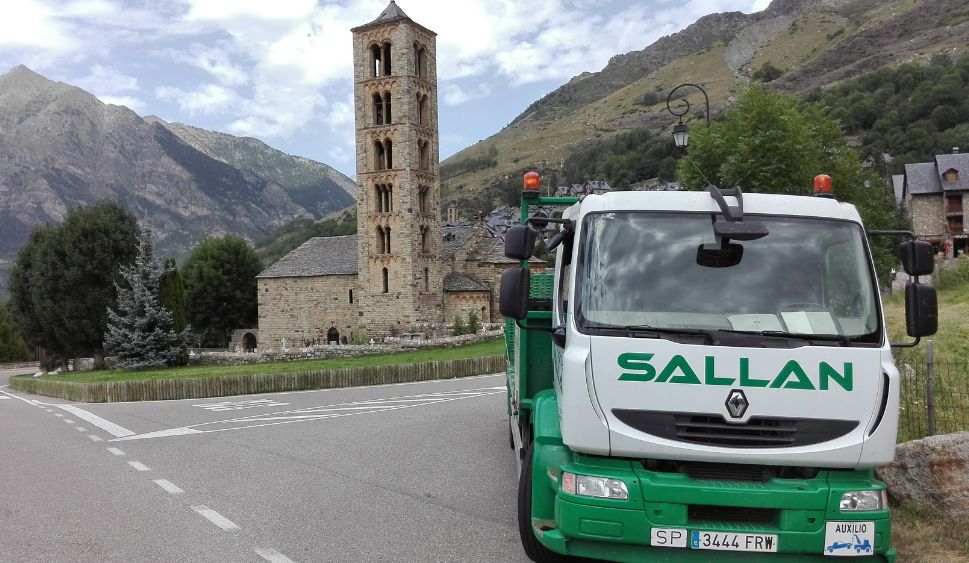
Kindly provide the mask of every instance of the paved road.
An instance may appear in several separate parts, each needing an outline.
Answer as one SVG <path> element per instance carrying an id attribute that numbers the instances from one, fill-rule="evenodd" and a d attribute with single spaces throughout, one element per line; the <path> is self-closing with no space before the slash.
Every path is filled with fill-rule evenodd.
<path id="1" fill-rule="evenodd" d="M 162 402 L 83 404 L 15 393 L 0 386 L 0 561 L 272 561 L 479 561 L 514 562 L 526 560 L 518 542 L 515 511 L 516 466 L 508 443 L 502 375 L 455 380 L 361 388 Z"/>

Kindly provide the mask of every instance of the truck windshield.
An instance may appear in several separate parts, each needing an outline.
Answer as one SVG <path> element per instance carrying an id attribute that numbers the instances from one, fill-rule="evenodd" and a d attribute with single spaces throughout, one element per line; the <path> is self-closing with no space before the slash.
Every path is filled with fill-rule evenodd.
<path id="1" fill-rule="evenodd" d="M 742 256 L 735 264 L 717 267 L 697 258 L 699 247 L 718 248 L 712 226 L 714 215 L 703 213 L 614 212 L 589 214 L 584 220 L 578 267 L 576 321 L 581 332 L 644 330 L 686 333 L 711 330 L 786 337 L 811 335 L 868 343 L 880 342 L 879 316 L 872 273 L 861 226 L 851 222 L 824 219 L 745 215 L 745 220 L 763 223 L 770 233 L 761 239 L 732 243 L 742 246 Z"/>

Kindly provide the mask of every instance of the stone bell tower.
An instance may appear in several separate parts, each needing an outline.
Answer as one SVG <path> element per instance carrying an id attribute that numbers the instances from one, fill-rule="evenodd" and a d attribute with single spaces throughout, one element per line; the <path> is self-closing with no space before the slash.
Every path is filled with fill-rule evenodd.
<path id="1" fill-rule="evenodd" d="M 371 334 L 412 331 L 414 323 L 443 321 L 442 252 L 437 108 L 436 55 L 436 33 L 412 21 L 392 0 L 385 10 L 372 22 L 353 28 L 354 72 L 359 258 L 359 275 L 361 323 Z"/>

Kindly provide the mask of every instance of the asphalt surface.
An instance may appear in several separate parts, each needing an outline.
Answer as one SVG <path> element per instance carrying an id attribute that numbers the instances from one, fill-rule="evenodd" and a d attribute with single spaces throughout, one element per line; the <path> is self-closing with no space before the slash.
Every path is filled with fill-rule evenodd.
<path id="1" fill-rule="evenodd" d="M 17 393 L 4 386 L 9 373 L 0 373 L 0 562 L 61 561 L 272 561 L 442 561 L 526 562 L 519 543 L 515 507 L 517 468 L 508 441 L 503 374 L 444 381 L 332 390 L 158 402 L 83 404 Z"/>

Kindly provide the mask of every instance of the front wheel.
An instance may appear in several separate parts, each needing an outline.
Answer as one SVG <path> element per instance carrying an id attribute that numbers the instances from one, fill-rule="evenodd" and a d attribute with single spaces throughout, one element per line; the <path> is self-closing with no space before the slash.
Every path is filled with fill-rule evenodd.
<path id="1" fill-rule="evenodd" d="M 522 545 L 527 556 L 533 561 L 540 563 L 559 563 L 574 562 L 572 558 L 554 552 L 545 547 L 536 537 L 531 523 L 533 456 L 533 445 L 530 444 L 526 450 L 518 487 L 518 522 Z"/>

